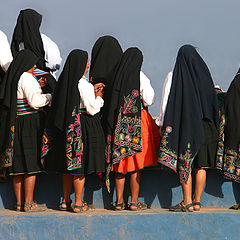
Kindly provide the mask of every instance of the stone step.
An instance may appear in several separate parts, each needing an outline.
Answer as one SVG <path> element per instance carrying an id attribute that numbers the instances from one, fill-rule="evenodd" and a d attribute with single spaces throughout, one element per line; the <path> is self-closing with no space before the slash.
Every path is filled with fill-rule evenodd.
<path id="1" fill-rule="evenodd" d="M 48 210 L 42 213 L 18 213 L 14 211 L 6 210 L 0 210 L 0 240 L 15 239 L 29 239 L 40 240 L 59 239 L 57 240 L 79 239 L 83 240 L 88 239 L 98 240 L 102 239 L 106 240 L 110 239 L 119 240 L 150 240 L 154 239 L 169 240 L 175 239 L 180 240 L 200 239 L 203 240 L 207 239 L 228 240 L 238 240 L 240 235 L 240 230 L 239 226 L 240 218 L 240 211 L 229 210 L 225 208 L 202 208 L 201 212 L 187 213 L 173 213 L 163 209 L 150 209 L 140 212 L 125 211 L 117 212 L 104 209 L 99 209 L 89 210 L 88 212 L 79 214 L 64 212 L 53 210 Z"/>

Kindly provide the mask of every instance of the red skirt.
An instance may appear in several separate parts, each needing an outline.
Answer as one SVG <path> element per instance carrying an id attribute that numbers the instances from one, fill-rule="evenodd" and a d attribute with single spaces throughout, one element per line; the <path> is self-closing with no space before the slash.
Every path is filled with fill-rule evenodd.
<path id="1" fill-rule="evenodd" d="M 141 120 L 142 142 L 142 152 L 138 153 L 133 156 L 127 157 L 122 160 L 118 163 L 113 165 L 113 171 L 116 172 L 124 174 L 138 170 L 142 169 L 147 166 L 157 165 L 157 156 L 156 152 L 158 147 L 160 143 L 160 135 L 157 127 L 154 121 L 151 116 L 148 112 L 147 110 L 142 110 L 141 113 Z"/>

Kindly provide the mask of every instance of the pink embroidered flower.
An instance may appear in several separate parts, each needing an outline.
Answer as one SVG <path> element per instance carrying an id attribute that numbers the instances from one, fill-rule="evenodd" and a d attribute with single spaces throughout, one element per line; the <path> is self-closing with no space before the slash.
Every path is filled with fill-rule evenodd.
<path id="1" fill-rule="evenodd" d="M 187 180 L 187 173 L 184 171 L 180 171 L 179 174 L 180 182 L 184 182 L 184 184 Z"/>
<path id="2" fill-rule="evenodd" d="M 109 134 L 108 133 L 107 139 L 107 143 L 110 143 L 112 139 L 111 135 Z"/>
<path id="3" fill-rule="evenodd" d="M 132 92 L 132 96 L 135 98 L 139 96 L 139 91 L 135 89 L 133 89 Z"/>
<path id="4" fill-rule="evenodd" d="M 166 132 L 169 133 L 173 132 L 172 131 L 172 127 L 171 126 L 167 126 L 166 128 Z"/>
<path id="5" fill-rule="evenodd" d="M 71 136 L 69 134 L 67 137 L 67 142 L 71 142 Z"/>

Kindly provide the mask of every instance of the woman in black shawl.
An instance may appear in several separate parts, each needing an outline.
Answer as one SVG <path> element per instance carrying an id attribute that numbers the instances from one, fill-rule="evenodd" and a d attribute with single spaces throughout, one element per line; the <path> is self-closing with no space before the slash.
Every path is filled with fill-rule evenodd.
<path id="1" fill-rule="evenodd" d="M 239 151 L 240 137 L 240 129 L 239 125 L 240 119 L 239 103 L 240 99 L 240 71 L 238 71 L 227 92 L 225 100 L 225 115 L 224 138 L 224 148 L 223 169 L 224 177 L 225 177 L 236 182 L 240 182 L 240 155 Z"/>
<path id="2" fill-rule="evenodd" d="M 240 68 L 235 76 L 235 77 L 231 83 L 226 95 L 224 107 L 225 113 L 224 139 L 224 148 L 223 159 L 221 167 L 225 178 L 234 181 L 238 183 L 240 182 L 240 154 L 239 150 L 240 142 L 240 126 L 239 128 L 240 116 L 239 106 L 240 98 Z M 240 210 L 240 205 L 239 203 L 231 207 L 231 209 Z"/>
<path id="3" fill-rule="evenodd" d="M 41 33 L 40 32 L 40 26 L 42 21 L 42 17 L 39 13 L 32 9 L 24 9 L 26 10 L 21 10 L 17 20 L 17 23 L 15 27 L 12 39 L 11 48 L 13 56 L 14 58 L 20 50 L 26 49 L 30 50 L 38 57 L 37 68 L 39 68 L 34 71 L 34 75 L 39 79 L 40 83 L 43 88 L 44 93 L 52 93 L 54 89 L 56 84 L 56 80 L 50 73 L 50 71 L 54 70 L 59 68 L 59 64 L 55 64 L 54 69 L 49 69 L 46 65 L 44 46 Z"/>
<path id="4" fill-rule="evenodd" d="M 37 63 L 38 59 L 35 54 L 28 50 L 23 50 L 18 53 L 9 68 L 1 85 L 0 96 L 2 100 L 2 108 L 0 126 L 0 141 L 1 161 L 0 168 L 3 169 L 9 168 L 9 174 L 13 176 L 13 183 L 17 201 L 16 211 L 23 210 L 27 212 L 31 211 L 39 211 L 43 209 L 33 201 L 33 194 L 36 178 L 36 173 L 42 172 L 43 170 L 40 160 L 42 131 L 41 126 L 41 116 L 40 111 L 42 106 L 43 107 L 51 102 L 51 94 L 42 94 L 42 93 L 39 83 L 32 75 Z M 25 190 L 25 205 L 23 202 L 24 197 L 23 192 L 23 187 Z"/>
<path id="5" fill-rule="evenodd" d="M 87 52 L 78 49 L 72 51 L 69 55 L 67 59 L 62 72 L 57 83 L 56 89 L 54 93 L 53 101 L 51 111 L 49 115 L 48 127 L 45 131 L 43 140 L 42 155 L 42 159 L 47 170 L 63 173 L 63 200 L 60 206 L 60 210 L 71 210 L 71 202 L 70 195 L 73 183 L 75 192 L 75 204 L 72 210 L 76 213 L 86 211 L 89 207 L 82 200 L 85 181 L 85 175 L 105 171 L 104 151 L 105 147 L 104 140 L 104 136 L 98 113 L 103 104 L 102 95 L 102 88 L 97 92 L 95 97 L 94 88 L 87 80 L 85 76 L 88 72 L 89 64 Z"/>
<path id="6" fill-rule="evenodd" d="M 107 111 L 109 99 L 112 89 L 112 82 L 113 74 L 117 65 L 121 58 L 123 53 L 122 49 L 117 39 L 111 36 L 103 36 L 98 39 L 95 43 L 92 50 L 91 56 L 90 77 L 90 81 L 94 86 L 96 90 L 99 87 L 104 86 L 104 99 L 105 103 L 101 112 L 103 116 L 103 120 L 102 122 L 104 127 L 105 120 L 105 116 Z"/>
<path id="7" fill-rule="evenodd" d="M 158 162 L 168 167 L 178 173 L 183 192 L 184 201 L 170 210 L 179 211 L 192 211 L 193 205 L 195 210 L 199 210 L 201 196 L 205 185 L 206 177 L 205 167 L 214 167 L 215 163 L 217 144 L 218 114 L 218 107 L 216 94 L 211 76 L 207 66 L 194 47 L 190 45 L 186 45 L 180 48 L 173 73 L 171 89 L 169 95 L 162 130 L 162 138 L 160 144 Z M 192 168 L 197 169 L 196 174 L 196 184 L 194 200 L 192 202 L 192 181 L 191 172 Z"/>
<path id="8" fill-rule="evenodd" d="M 114 73 L 112 90 L 109 97 L 110 98 L 106 121 L 107 145 L 106 151 L 107 173 L 107 186 L 109 191 L 109 174 L 112 169 L 115 173 L 116 191 L 117 197 L 115 210 L 123 210 L 125 206 L 123 199 L 124 186 L 125 182 L 125 177 L 127 173 L 131 174 L 130 180 L 131 192 L 131 202 L 129 205 L 129 210 L 142 210 L 146 209 L 146 205 L 138 201 L 140 177 L 140 169 L 157 163 L 155 154 L 158 144 L 154 149 L 154 143 L 159 141 L 159 134 L 156 126 L 150 115 L 142 106 L 146 106 L 151 105 L 154 101 L 154 93 L 149 80 L 144 74 L 140 72 L 142 64 L 143 58 L 141 51 L 136 48 L 130 48 L 125 51 L 122 57 L 119 64 Z M 155 139 L 154 126 L 158 136 Z M 146 104 L 145 96 L 149 96 Z"/>

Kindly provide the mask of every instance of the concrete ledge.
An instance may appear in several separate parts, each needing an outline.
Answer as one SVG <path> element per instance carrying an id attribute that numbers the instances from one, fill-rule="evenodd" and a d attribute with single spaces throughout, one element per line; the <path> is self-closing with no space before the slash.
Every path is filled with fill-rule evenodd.
<path id="1" fill-rule="evenodd" d="M 169 211 L 161 209 L 152 209 L 137 213 L 129 211 L 116 212 L 107 210 L 97 209 L 82 214 L 66 213 L 48 210 L 47 212 L 37 214 L 31 213 L 18 213 L 8 210 L 0 210 L 0 240 L 4 239 L 39 239 L 43 240 L 48 239 L 82 239 L 80 240 L 91 239 L 97 240 L 102 239 L 122 239 L 120 240 L 130 239 L 148 240 L 155 239 L 167 240 L 176 239 L 180 240 L 197 239 L 215 239 L 219 240 L 226 239 L 236 240 L 239 239 L 240 231 L 239 225 L 240 219 L 240 212 L 232 210 L 214 208 L 209 209 L 203 209 L 198 213 L 170 213 Z"/>
<path id="2" fill-rule="evenodd" d="M 141 185 L 140 200 L 148 204 L 149 207 L 154 208 L 158 208 L 165 207 L 176 204 L 182 200 L 182 194 L 177 175 L 169 169 L 150 169 L 143 171 Z M 203 206 L 228 207 L 240 201 L 240 188 L 239 184 L 233 183 L 224 179 L 218 170 L 207 170 L 207 184 L 202 199 Z M 62 196 L 62 189 L 61 176 L 54 174 L 43 174 L 38 176 L 35 191 L 35 198 L 39 203 L 44 204 L 49 208 L 53 208 L 54 209 L 58 207 Z M 92 204 L 97 208 L 109 208 L 111 204 L 115 199 L 114 191 L 109 195 L 105 187 L 102 188 L 98 186 L 98 177 L 94 175 L 87 176 L 84 198 L 87 203 Z M 0 184 L 0 209 L 9 208 L 13 208 L 15 201 L 11 178 L 10 177 L 9 182 Z M 125 194 L 125 201 L 128 201 L 130 193 L 129 185 L 127 183 Z M 72 194 L 71 198 L 74 198 L 74 194 Z"/>

